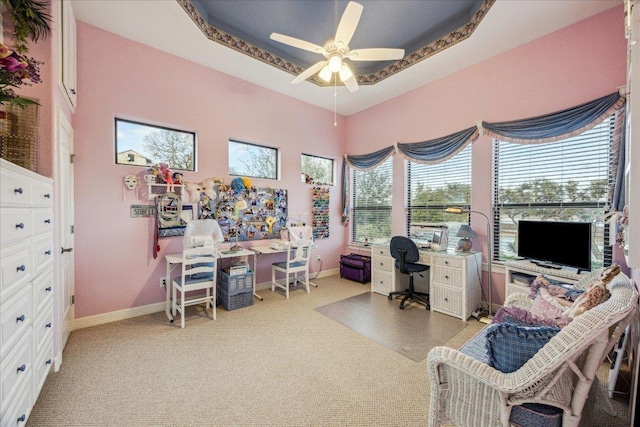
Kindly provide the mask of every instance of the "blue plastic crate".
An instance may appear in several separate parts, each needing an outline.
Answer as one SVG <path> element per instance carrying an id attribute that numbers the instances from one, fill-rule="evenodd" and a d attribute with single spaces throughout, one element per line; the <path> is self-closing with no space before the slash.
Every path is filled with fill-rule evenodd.
<path id="1" fill-rule="evenodd" d="M 238 294 L 238 293 L 253 292 L 253 273 L 249 272 L 244 274 L 240 274 L 231 276 L 223 270 L 218 270 L 218 275 L 217 288 L 222 291 L 231 296 Z"/>
<path id="2" fill-rule="evenodd" d="M 237 309 L 253 305 L 253 291 L 238 293 L 234 295 L 230 295 L 219 287 L 218 286 L 217 293 L 217 300 L 227 311 L 231 311 Z"/>

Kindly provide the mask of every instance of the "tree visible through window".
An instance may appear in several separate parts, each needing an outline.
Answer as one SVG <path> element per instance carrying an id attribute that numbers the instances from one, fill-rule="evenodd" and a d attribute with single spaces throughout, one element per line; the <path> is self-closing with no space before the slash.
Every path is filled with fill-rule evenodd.
<path id="1" fill-rule="evenodd" d="M 391 237 L 392 181 L 392 158 L 388 158 L 382 165 L 368 171 L 353 171 L 352 241 L 362 243 L 379 243 L 388 242 Z"/>
<path id="2" fill-rule="evenodd" d="M 278 159 L 278 154 L 277 149 L 259 145 L 229 140 L 229 175 L 243 176 L 272 179 L 277 179 Z"/>
<path id="3" fill-rule="evenodd" d="M 115 123 L 116 143 L 116 164 L 133 165 L 146 167 L 160 163 L 168 163 L 171 169 L 193 171 L 195 170 L 195 133 L 116 118 Z"/>
<path id="4" fill-rule="evenodd" d="M 445 209 L 452 206 L 470 208 L 471 182 L 471 160 L 472 146 L 470 144 L 460 152 L 453 157 L 441 163 L 433 164 L 424 164 L 406 161 L 407 173 L 407 231 L 414 223 L 444 223 L 448 225 L 449 231 L 448 245 L 450 249 L 455 250 L 458 240 L 456 234 L 461 224 L 469 224 L 468 216 L 445 213 Z"/>
<path id="5" fill-rule="evenodd" d="M 611 248 L 605 240 L 605 225 L 602 219 L 607 201 L 608 190 L 613 179 L 611 165 L 613 160 L 612 141 L 614 123 L 612 118 L 580 135 L 562 141 L 543 144 L 517 144 L 494 140 L 494 253 L 497 260 L 507 260 L 516 257 L 516 233 L 518 220 L 576 221 L 592 223 L 592 268 L 609 264 L 611 259 Z M 552 237 L 548 243 L 552 245 L 567 245 L 567 250 L 571 250 L 570 242 L 555 242 Z"/>
<path id="6" fill-rule="evenodd" d="M 333 185 L 333 160 L 317 156 L 302 154 L 301 159 L 301 169 L 302 173 L 301 180 L 303 182 L 308 182 L 310 181 L 315 184 L 324 185 Z"/>

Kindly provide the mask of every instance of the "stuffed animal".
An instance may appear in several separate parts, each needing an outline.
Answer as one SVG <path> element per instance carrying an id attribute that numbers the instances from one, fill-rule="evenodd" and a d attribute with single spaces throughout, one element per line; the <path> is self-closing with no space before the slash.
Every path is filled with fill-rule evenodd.
<path id="1" fill-rule="evenodd" d="M 232 180 L 230 185 L 236 195 L 237 194 L 242 193 L 245 189 L 246 188 L 242 178 L 238 177 Z"/>
<path id="2" fill-rule="evenodd" d="M 190 202 L 193 203 L 201 202 L 203 198 L 203 195 L 208 197 L 210 203 L 217 203 L 218 195 L 219 195 L 218 186 L 223 183 L 223 180 L 219 178 L 208 178 L 199 183 L 188 182 L 184 182 L 184 186 L 190 197 Z"/>

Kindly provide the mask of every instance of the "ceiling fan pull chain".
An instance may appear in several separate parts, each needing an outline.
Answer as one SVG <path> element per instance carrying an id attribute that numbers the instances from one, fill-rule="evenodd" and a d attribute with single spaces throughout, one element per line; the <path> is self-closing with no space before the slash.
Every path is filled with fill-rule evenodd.
<path id="1" fill-rule="evenodd" d="M 334 80 L 334 127 L 337 127 L 337 75 Z"/>

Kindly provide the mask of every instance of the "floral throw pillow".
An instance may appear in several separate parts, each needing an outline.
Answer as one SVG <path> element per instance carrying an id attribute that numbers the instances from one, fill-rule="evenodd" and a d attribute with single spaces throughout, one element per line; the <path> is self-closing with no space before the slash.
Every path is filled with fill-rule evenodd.
<path id="1" fill-rule="evenodd" d="M 542 295 L 538 295 L 534 300 L 531 306 L 531 314 L 543 324 L 555 326 L 561 328 L 570 323 L 572 319 L 564 315 L 562 309 L 545 299 Z"/>

